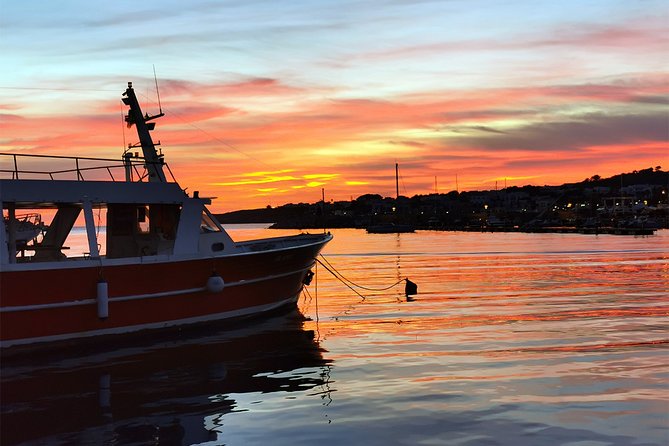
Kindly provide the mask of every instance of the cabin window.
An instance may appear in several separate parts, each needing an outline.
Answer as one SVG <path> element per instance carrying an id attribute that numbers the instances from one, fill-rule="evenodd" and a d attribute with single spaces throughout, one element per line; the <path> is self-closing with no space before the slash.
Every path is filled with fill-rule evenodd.
<path id="1" fill-rule="evenodd" d="M 167 204 L 151 204 L 147 205 L 127 204 L 109 204 L 107 215 L 107 258 L 116 258 L 168 254 L 172 253 L 181 211 L 179 205 Z"/>
<path id="2" fill-rule="evenodd" d="M 224 250 L 224 244 L 220 242 L 219 242 L 212 244 L 211 249 L 215 252 L 219 252 Z"/>
<path id="3" fill-rule="evenodd" d="M 150 231 L 149 221 L 147 219 L 147 206 L 137 206 L 137 212 L 138 232 L 144 234 L 148 234 Z"/>
<path id="4" fill-rule="evenodd" d="M 132 205 L 120 204 L 111 204 L 108 206 L 107 221 L 107 234 L 111 236 L 130 236 L 136 232 L 137 216 L 138 212 L 136 207 Z"/>
<path id="5" fill-rule="evenodd" d="M 202 214 L 201 227 L 201 233 L 217 232 L 221 232 L 221 228 L 212 215 L 205 209 Z"/>
<path id="6" fill-rule="evenodd" d="M 151 232 L 159 235 L 166 240 L 173 240 L 176 238 L 176 234 L 178 223 L 180 216 L 180 208 L 178 205 L 162 204 L 154 204 L 150 206 L 149 213 L 149 219 L 151 222 Z"/>

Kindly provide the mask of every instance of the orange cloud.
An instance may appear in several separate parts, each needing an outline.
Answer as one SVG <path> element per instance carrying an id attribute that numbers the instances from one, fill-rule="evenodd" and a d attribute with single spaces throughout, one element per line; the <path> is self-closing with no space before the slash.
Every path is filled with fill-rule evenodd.
<path id="1" fill-rule="evenodd" d="M 213 186 L 232 186 L 247 185 L 262 184 L 278 182 L 290 181 L 297 180 L 297 178 L 293 176 L 279 176 L 269 175 L 262 178 L 254 179 L 243 180 L 228 182 L 216 183 L 212 183 Z"/>
<path id="2" fill-rule="evenodd" d="M 432 193 L 437 176 L 441 193 L 454 189 L 457 174 L 459 190 L 494 187 L 494 182 L 506 177 L 508 185 L 537 184 L 557 184 L 567 181 L 579 181 L 594 174 L 607 175 L 636 168 L 667 164 L 666 99 L 669 95 L 664 75 L 648 73 L 597 84 L 555 85 L 489 89 L 426 91 L 379 99 L 324 99 L 305 88 L 292 88 L 274 80 L 253 80 L 219 86 L 167 81 L 163 94 L 166 117 L 160 120 L 154 134 L 180 184 L 205 195 L 220 196 L 213 209 L 227 210 L 266 205 L 267 197 L 276 196 L 281 202 L 318 201 L 320 194 L 306 191 L 323 186 L 333 199 L 346 199 L 367 193 L 394 195 L 394 161 L 401 163 L 401 194 Z M 13 102 L 0 105 L 6 112 L 0 121 L 0 143 L 2 151 L 119 158 L 124 146 L 137 140 L 134 130 L 123 126 L 119 107 L 93 102 L 90 115 L 70 115 L 72 108 L 65 105 L 39 115 Z M 243 104 L 246 97 L 272 97 L 291 105 L 277 108 L 271 102 L 265 109 Z M 234 107 L 220 106 L 232 95 L 237 102 Z M 151 103 L 144 110 L 156 113 Z"/>

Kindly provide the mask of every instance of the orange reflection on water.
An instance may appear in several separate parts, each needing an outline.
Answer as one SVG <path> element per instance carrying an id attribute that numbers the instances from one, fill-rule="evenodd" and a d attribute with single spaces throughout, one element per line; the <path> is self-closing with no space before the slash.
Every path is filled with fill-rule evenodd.
<path id="1" fill-rule="evenodd" d="M 418 284 L 419 294 L 408 303 L 400 288 L 380 293 L 359 290 L 366 299 L 361 299 L 320 268 L 318 282 L 318 320 L 316 324 L 314 285 L 310 287 L 312 299 L 305 312 L 311 319 L 307 326 L 316 330 L 334 362 L 335 379 L 338 369 L 361 371 L 357 383 L 346 383 L 364 394 L 371 380 L 390 380 L 386 392 L 414 394 L 466 393 L 471 401 L 514 405 L 557 404 L 617 403 L 632 400 L 651 410 L 663 393 L 663 371 L 669 368 L 669 328 L 666 292 L 669 287 L 669 231 L 656 238 L 585 237 L 580 235 L 447 233 L 431 232 L 383 236 L 366 235 L 360 230 L 335 231 L 335 238 L 324 254 L 345 278 L 371 288 L 381 288 L 406 276 Z M 618 408 L 607 408 L 608 412 L 626 413 Z"/>

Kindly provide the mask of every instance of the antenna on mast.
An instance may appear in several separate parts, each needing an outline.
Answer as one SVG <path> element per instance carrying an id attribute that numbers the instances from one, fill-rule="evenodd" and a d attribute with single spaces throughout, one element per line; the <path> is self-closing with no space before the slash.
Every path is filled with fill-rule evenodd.
<path id="1" fill-rule="evenodd" d="M 155 64 L 152 64 L 153 68 L 154 80 L 157 94 L 157 98 L 159 107 L 159 112 L 162 116 L 162 110 L 159 92 L 156 73 L 155 66 Z"/>

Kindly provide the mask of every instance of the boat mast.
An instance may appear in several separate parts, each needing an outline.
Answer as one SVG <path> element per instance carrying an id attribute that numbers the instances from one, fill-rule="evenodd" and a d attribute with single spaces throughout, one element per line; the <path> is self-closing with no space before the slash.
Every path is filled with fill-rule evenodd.
<path id="1" fill-rule="evenodd" d="M 149 175 L 149 182 L 165 182 L 166 178 L 163 169 L 164 160 L 162 154 L 158 154 L 156 150 L 156 145 L 151 138 L 150 131 L 155 128 L 155 123 L 148 121 L 164 116 L 161 110 L 159 114 L 151 116 L 147 114 L 143 115 L 138 101 L 132 86 L 132 82 L 128 82 L 128 87 L 123 95 L 122 101 L 130 107 L 125 119 L 129 126 L 135 124 L 140 141 L 138 145 L 128 147 L 134 147 L 141 146 L 143 152 L 145 167 Z"/>
<path id="2" fill-rule="evenodd" d="M 396 200 L 399 199 L 399 187 L 398 168 L 398 163 L 395 163 L 396 183 Z"/>

